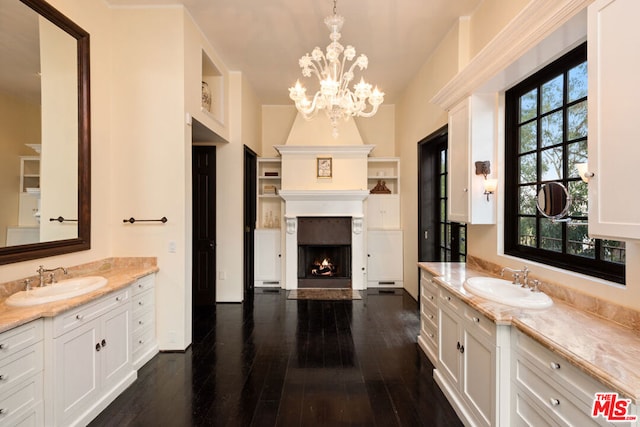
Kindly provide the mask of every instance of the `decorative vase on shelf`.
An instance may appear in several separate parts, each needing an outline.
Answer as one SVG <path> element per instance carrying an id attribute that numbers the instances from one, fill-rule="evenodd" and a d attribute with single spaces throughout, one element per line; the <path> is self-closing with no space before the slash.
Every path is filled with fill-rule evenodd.
<path id="1" fill-rule="evenodd" d="M 211 107 L 212 101 L 211 92 L 209 86 L 207 82 L 202 81 L 202 108 L 209 112 L 211 111 Z"/>

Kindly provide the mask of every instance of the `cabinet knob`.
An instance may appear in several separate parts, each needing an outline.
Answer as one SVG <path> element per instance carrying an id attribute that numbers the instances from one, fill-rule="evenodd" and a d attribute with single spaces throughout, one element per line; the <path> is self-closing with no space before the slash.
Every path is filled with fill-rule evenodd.
<path id="1" fill-rule="evenodd" d="M 119 302 L 120 301 L 122 300 L 122 296 L 118 296 L 114 299 Z"/>
<path id="2" fill-rule="evenodd" d="M 2 381 L 6 380 L 6 376 L 2 374 L 0 374 L 0 381 Z"/>
<path id="3" fill-rule="evenodd" d="M 8 412 L 7 409 L 3 408 L 0 408 L 0 415 L 3 415 L 7 413 Z"/>
<path id="4" fill-rule="evenodd" d="M 139 322 L 139 325 L 142 325 L 144 322 L 141 320 L 139 320 L 138 324 Z"/>
<path id="5" fill-rule="evenodd" d="M 139 341 L 139 344 L 143 344 L 144 342 L 143 338 L 142 340 L 141 338 Z"/>
<path id="6" fill-rule="evenodd" d="M 3 343 L 0 343 L 0 350 L 5 350 L 7 349 L 7 345 Z"/>
<path id="7" fill-rule="evenodd" d="M 475 323 L 479 323 L 480 321 L 481 320 L 477 317 L 472 317 L 473 322 Z"/>
<path id="8" fill-rule="evenodd" d="M 468 192 L 468 188 L 464 188 L 463 191 L 463 192 L 467 193 L 465 192 Z"/>
<path id="9" fill-rule="evenodd" d="M 451 297 L 450 296 L 446 296 L 446 300 L 449 301 L 451 301 Z"/>
<path id="10" fill-rule="evenodd" d="M 95 348 L 98 353 L 101 349 L 101 347 L 100 343 L 97 343 L 95 347 Z"/>
<path id="11" fill-rule="evenodd" d="M 554 398 L 550 398 L 549 401 L 550 405 L 555 407 L 560 405 L 560 401 L 558 399 Z"/>
<path id="12" fill-rule="evenodd" d="M 550 368 L 554 370 L 556 370 L 560 369 L 560 364 L 556 362 L 551 362 L 550 364 Z"/>
<path id="13" fill-rule="evenodd" d="M 459 350 L 461 354 L 463 354 L 465 350 L 463 345 L 461 345 Z"/>
<path id="14" fill-rule="evenodd" d="M 84 317 L 83 315 L 79 314 L 78 314 L 74 317 L 78 320 L 82 320 Z"/>
<path id="15" fill-rule="evenodd" d="M 461 346 L 460 342 L 457 342 L 457 347 L 456 345 L 457 350 L 460 350 Z"/>
<path id="16" fill-rule="evenodd" d="M 141 289 L 144 287 L 143 284 L 138 284 L 138 287 Z"/>
<path id="17" fill-rule="evenodd" d="M 431 313 L 429 316 L 430 319 L 433 319 L 434 317 Z"/>
<path id="18" fill-rule="evenodd" d="M 105 339 L 104 338 L 101 342 L 101 346 L 104 347 L 106 347 L 107 343 Z"/>
<path id="19" fill-rule="evenodd" d="M 138 305 L 139 303 L 139 306 L 143 306 L 144 304 L 144 302 L 143 301 L 139 301 Z"/>
<path id="20" fill-rule="evenodd" d="M 428 299 L 429 298 L 431 300 L 435 299 L 434 298 L 434 296 L 433 295 L 429 295 Z"/>

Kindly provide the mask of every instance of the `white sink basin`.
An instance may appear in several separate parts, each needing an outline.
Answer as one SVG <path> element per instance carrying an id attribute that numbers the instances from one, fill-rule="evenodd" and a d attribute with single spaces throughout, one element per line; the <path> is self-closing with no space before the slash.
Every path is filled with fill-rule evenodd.
<path id="1" fill-rule="evenodd" d="M 99 276 L 88 276 L 82 277 L 67 279 L 51 285 L 33 288 L 28 291 L 23 291 L 13 294 L 6 300 L 6 304 L 12 306 L 32 306 L 57 301 L 82 295 L 96 290 L 106 285 L 108 282 L 106 278 Z"/>
<path id="2" fill-rule="evenodd" d="M 547 295 L 541 292 L 533 292 L 528 288 L 523 288 L 519 285 L 512 284 L 512 282 L 507 280 L 489 277 L 471 277 L 466 280 L 463 285 L 465 290 L 473 294 L 489 300 L 510 306 L 524 308 L 541 309 L 550 307 L 553 303 L 552 299 Z"/>

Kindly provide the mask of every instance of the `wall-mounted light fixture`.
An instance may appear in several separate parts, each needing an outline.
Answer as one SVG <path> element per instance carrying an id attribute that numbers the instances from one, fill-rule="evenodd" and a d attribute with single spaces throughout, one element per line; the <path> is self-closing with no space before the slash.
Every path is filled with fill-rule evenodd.
<path id="1" fill-rule="evenodd" d="M 592 172 L 588 172 L 588 163 L 584 162 L 586 163 L 578 163 L 575 165 L 578 171 L 579 175 L 584 182 L 588 183 L 590 178 L 594 177 L 596 175 Z"/>
<path id="2" fill-rule="evenodd" d="M 495 193 L 497 186 L 497 179 L 488 179 L 487 176 L 491 173 L 490 166 L 490 161 L 476 161 L 475 164 L 475 175 L 484 175 L 484 196 L 485 194 L 488 202 L 490 201 L 489 196 Z"/>

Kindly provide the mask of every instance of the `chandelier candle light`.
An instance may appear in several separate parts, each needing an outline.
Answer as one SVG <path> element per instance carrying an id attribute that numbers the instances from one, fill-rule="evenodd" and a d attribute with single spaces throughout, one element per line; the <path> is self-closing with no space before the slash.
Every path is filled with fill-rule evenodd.
<path id="1" fill-rule="evenodd" d="M 356 66 L 361 70 L 366 69 L 368 65 L 368 59 L 363 53 L 352 63 L 357 54 L 354 47 L 348 44 L 346 48 L 339 43 L 341 36 L 340 31 L 344 22 L 344 18 L 336 13 L 336 0 L 333 1 L 333 15 L 327 17 L 324 21 L 330 31 L 331 42 L 326 49 L 326 54 L 318 47 L 314 48 L 311 54 L 305 54 L 299 61 L 303 76 L 310 77 L 314 74 L 320 82 L 320 90 L 316 92 L 312 100 L 307 99 L 306 90 L 298 80 L 294 87 L 289 88 L 289 96 L 295 103 L 297 109 L 307 121 L 311 119 L 320 111 L 324 109 L 331 123 L 333 137 L 338 138 L 338 125 L 341 120 L 348 120 L 350 116 L 371 117 L 376 114 L 379 106 L 384 101 L 384 93 L 376 88 L 372 90 L 372 85 L 366 82 L 361 78 L 360 82 L 354 85 L 352 91 L 348 86 L 354 78 L 354 70 Z"/>

